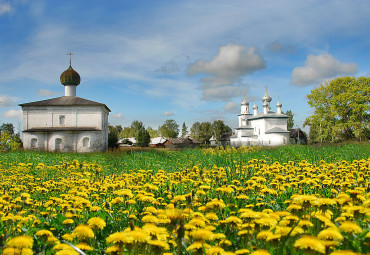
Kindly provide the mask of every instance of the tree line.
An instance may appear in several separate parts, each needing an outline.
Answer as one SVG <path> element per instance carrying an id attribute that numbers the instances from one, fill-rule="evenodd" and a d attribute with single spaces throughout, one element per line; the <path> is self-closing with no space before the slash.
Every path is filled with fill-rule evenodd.
<path id="1" fill-rule="evenodd" d="M 123 143 L 130 143 L 128 139 L 124 138 L 136 137 L 136 145 L 142 147 L 147 147 L 150 142 L 150 138 L 159 137 L 172 138 L 185 137 L 188 135 L 202 143 L 204 143 L 210 139 L 214 135 L 219 140 L 222 134 L 233 130 L 221 120 L 217 120 L 212 123 L 210 122 L 195 122 L 190 129 L 190 134 L 188 128 L 184 121 L 181 128 L 181 136 L 180 135 L 180 126 L 172 119 L 168 119 L 156 130 L 149 126 L 146 128 L 142 122 L 138 120 L 133 121 L 130 126 L 123 127 L 120 125 L 113 126 L 109 125 L 108 143 L 110 147 L 118 147 L 118 141 L 123 139 Z"/>

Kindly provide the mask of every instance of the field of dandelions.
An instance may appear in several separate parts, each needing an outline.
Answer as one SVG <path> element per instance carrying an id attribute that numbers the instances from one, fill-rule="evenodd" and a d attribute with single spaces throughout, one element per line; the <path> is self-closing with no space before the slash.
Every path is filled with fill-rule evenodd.
<path id="1" fill-rule="evenodd" d="M 5 255 L 26 254 L 205 254 L 213 255 L 220 254 L 329 254 L 333 255 L 366 254 L 370 253 L 370 150 L 368 144 L 347 144 L 339 146 L 312 147 L 308 146 L 287 146 L 273 149 L 257 147 L 198 149 L 179 151 L 156 150 L 93 154 L 73 154 L 38 152 L 10 152 L 0 154 L 0 252 Z"/>

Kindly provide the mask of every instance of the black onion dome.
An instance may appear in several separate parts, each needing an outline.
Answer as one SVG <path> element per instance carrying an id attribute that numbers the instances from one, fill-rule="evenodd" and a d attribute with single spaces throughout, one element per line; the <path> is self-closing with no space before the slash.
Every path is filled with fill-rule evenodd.
<path id="1" fill-rule="evenodd" d="M 80 84 L 80 76 L 70 65 L 68 69 L 63 72 L 60 77 L 60 80 L 63 85 L 76 85 L 76 86 Z"/>

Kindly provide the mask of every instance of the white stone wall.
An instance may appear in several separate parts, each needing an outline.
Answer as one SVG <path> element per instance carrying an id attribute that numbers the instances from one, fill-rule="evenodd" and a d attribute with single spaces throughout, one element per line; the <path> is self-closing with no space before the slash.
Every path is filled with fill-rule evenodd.
<path id="1" fill-rule="evenodd" d="M 55 149 L 66 152 L 82 152 L 105 151 L 108 147 L 108 119 L 109 111 L 104 107 L 94 106 L 78 107 L 74 106 L 66 107 L 55 107 L 57 106 L 41 107 L 29 106 L 23 108 L 24 130 L 35 128 L 54 128 L 58 127 L 69 128 L 84 127 L 100 129 L 102 131 L 67 131 L 27 132 L 23 133 L 23 144 L 25 149 L 33 149 L 55 151 Z M 56 148 L 56 143 L 57 139 L 61 139 L 60 149 Z M 36 149 L 32 145 L 32 139 L 37 139 Z M 64 116 L 64 123 L 60 123 L 60 116 Z"/>

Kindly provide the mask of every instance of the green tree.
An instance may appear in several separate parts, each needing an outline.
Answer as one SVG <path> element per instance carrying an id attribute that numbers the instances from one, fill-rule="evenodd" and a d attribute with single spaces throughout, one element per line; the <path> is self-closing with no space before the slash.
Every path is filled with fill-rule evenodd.
<path id="1" fill-rule="evenodd" d="M 195 137 L 199 142 L 204 143 L 210 139 L 213 133 L 213 130 L 212 125 L 210 122 L 206 122 L 198 123 L 200 122 L 196 122 L 192 125 L 191 130 L 191 135 L 194 139 Z"/>
<path id="2" fill-rule="evenodd" d="M 365 137 L 369 129 L 370 113 L 369 95 L 370 93 L 370 78 L 366 77 L 342 77 L 323 84 L 319 87 L 313 90 L 307 96 L 309 105 L 315 109 L 314 114 L 306 119 L 304 125 L 310 125 L 319 130 L 319 136 L 316 140 L 333 142 L 340 139 L 347 139 L 356 138 L 360 140 Z"/>
<path id="3" fill-rule="evenodd" d="M 16 134 L 15 133 L 14 129 L 15 131 L 15 129 L 12 123 L 3 123 L 0 127 L 0 132 L 6 132 L 12 135 Z"/>
<path id="4" fill-rule="evenodd" d="M 22 147 L 22 144 L 20 140 L 18 135 L 13 135 L 9 132 L 5 131 L 7 132 L 1 132 L 0 135 L 0 151 L 13 151 L 18 149 Z"/>
<path id="5" fill-rule="evenodd" d="M 117 126 L 115 127 L 111 125 L 108 125 L 109 132 L 108 133 L 108 147 L 111 148 L 118 148 L 119 134 L 118 129 L 119 131 L 119 127 Z"/>
<path id="6" fill-rule="evenodd" d="M 150 136 L 148 131 L 144 129 L 140 129 L 137 133 L 136 136 L 136 146 L 143 147 L 148 147 L 150 143 Z"/>
<path id="7" fill-rule="evenodd" d="M 223 133 L 231 132 L 232 130 L 229 126 L 224 124 L 223 120 L 217 120 L 213 122 L 212 126 L 213 134 L 217 135 L 216 136 L 216 139 L 219 141 Z"/>
<path id="8" fill-rule="evenodd" d="M 293 114 L 291 110 L 287 110 L 285 114 L 286 115 L 288 116 L 287 125 L 287 130 L 291 130 L 293 128 L 294 124 L 294 118 L 293 120 L 294 112 Z"/>
<path id="9" fill-rule="evenodd" d="M 147 130 L 149 133 L 150 137 L 155 138 L 153 137 L 158 137 L 160 136 L 160 132 L 159 131 L 154 129 L 149 126 L 147 129 Z"/>
<path id="10" fill-rule="evenodd" d="M 131 125 L 131 128 L 134 130 L 135 134 L 140 130 L 145 129 L 145 128 L 144 124 L 140 121 L 136 120 L 134 120 Z"/>
<path id="11" fill-rule="evenodd" d="M 158 129 L 161 135 L 162 136 L 168 138 L 177 138 L 179 134 L 179 126 L 176 122 L 175 120 L 169 119 L 171 120 L 166 120 L 164 124 L 163 125 L 158 128 L 160 129 Z"/>
<path id="12" fill-rule="evenodd" d="M 130 126 L 128 127 L 124 127 L 122 131 L 120 133 L 119 137 L 122 138 L 126 138 L 135 137 L 136 133 L 135 135 L 135 130 Z"/>
<path id="13" fill-rule="evenodd" d="M 184 137 L 188 134 L 188 129 L 184 121 L 183 123 L 181 132 L 181 136 Z"/>

